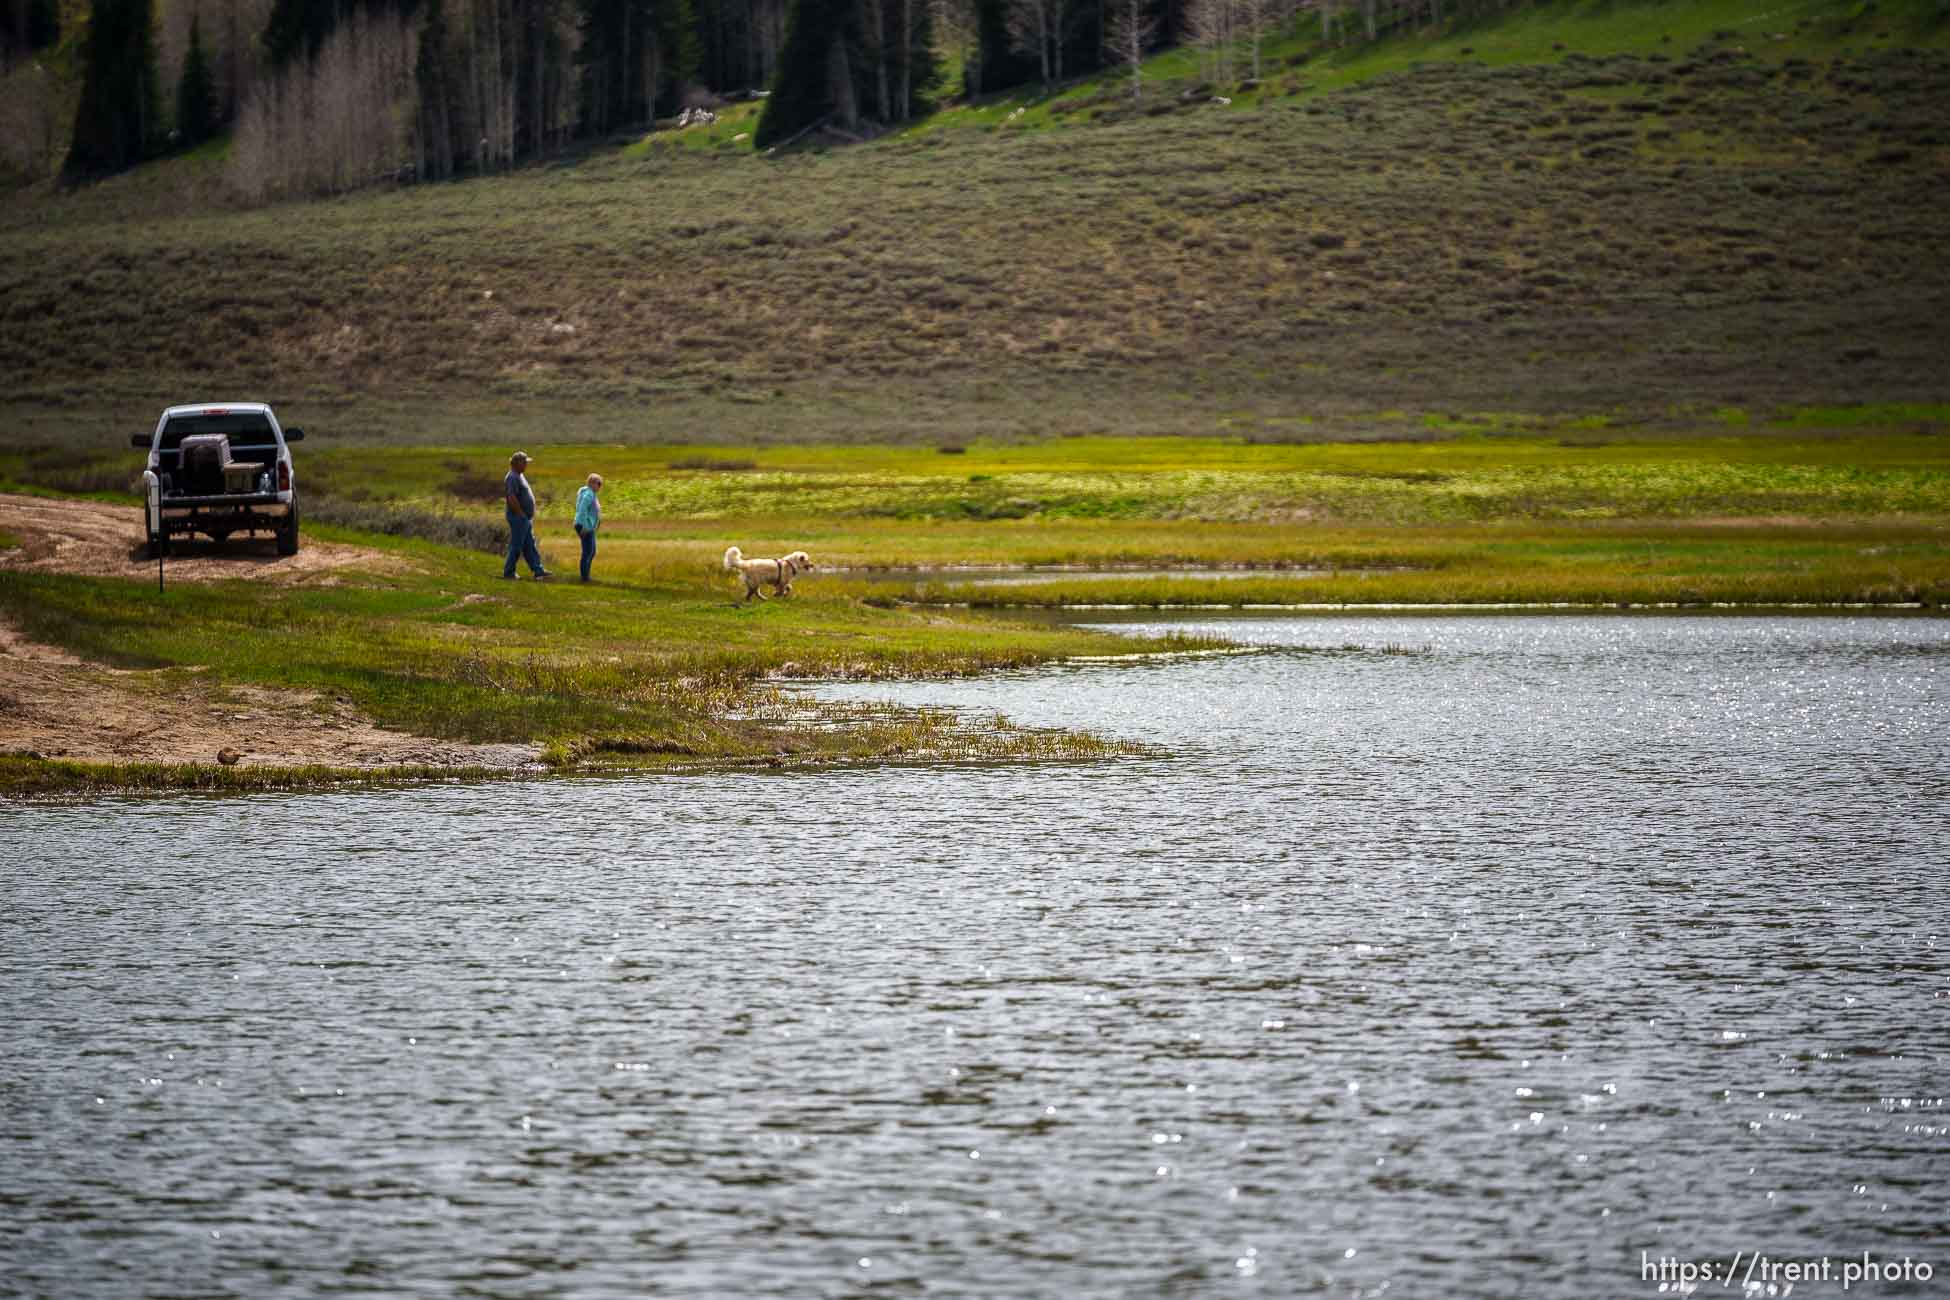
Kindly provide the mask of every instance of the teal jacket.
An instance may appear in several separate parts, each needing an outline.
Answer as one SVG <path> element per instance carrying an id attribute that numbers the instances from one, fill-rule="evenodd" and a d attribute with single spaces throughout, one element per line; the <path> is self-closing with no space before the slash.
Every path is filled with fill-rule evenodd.
<path id="1" fill-rule="evenodd" d="M 586 485 L 580 489 L 577 498 L 574 525 L 577 529 L 590 532 L 596 531 L 600 522 L 600 510 L 597 494 L 594 489 Z"/>

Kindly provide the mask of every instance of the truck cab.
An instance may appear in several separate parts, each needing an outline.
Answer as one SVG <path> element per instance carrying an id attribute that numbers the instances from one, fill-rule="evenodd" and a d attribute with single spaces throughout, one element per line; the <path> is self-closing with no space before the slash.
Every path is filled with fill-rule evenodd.
<path id="1" fill-rule="evenodd" d="M 163 412 L 152 434 L 134 434 L 132 444 L 149 452 L 145 468 L 156 475 L 160 486 L 158 522 L 147 531 L 151 555 L 166 554 L 171 538 L 200 532 L 221 543 L 234 533 L 268 532 L 275 537 L 279 555 L 293 555 L 299 550 L 299 513 L 295 474 L 289 444 L 303 439 L 301 428 L 283 429 L 269 404 L 243 402 L 172 406 Z"/>

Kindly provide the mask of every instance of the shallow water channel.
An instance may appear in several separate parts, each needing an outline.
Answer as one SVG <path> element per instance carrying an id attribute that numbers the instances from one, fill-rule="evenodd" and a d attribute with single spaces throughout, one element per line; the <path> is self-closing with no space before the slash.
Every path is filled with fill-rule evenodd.
<path id="1" fill-rule="evenodd" d="M 1931 1265 L 1934 1281 L 1857 1283 L 1849 1295 L 1938 1295 L 1950 1281 L 1950 948 L 1944 814 L 1950 803 L 1950 621 L 1925 617 L 1423 616 L 1206 620 L 1262 654 L 1023 672 L 979 681 L 823 689 L 822 695 L 942 704 L 1154 742 L 1175 756 L 1091 764 L 571 781 L 306 796 L 1 805 L 0 1294 L 88 1295 L 1263 1295 L 1553 1297 L 1657 1295 L 1674 1265 L 1861 1259 Z"/>
<path id="2" fill-rule="evenodd" d="M 1265 579 L 1302 579 L 1381 571 L 1292 568 L 1178 568 L 1167 569 L 1060 567 L 1015 568 L 964 566 L 949 568 L 912 568 L 838 569 L 830 572 L 856 581 L 907 586 L 930 584 L 948 588 L 959 587 L 979 588 L 1025 586 L 1058 582 L 1162 580 L 1177 581 L 1215 581 Z"/>

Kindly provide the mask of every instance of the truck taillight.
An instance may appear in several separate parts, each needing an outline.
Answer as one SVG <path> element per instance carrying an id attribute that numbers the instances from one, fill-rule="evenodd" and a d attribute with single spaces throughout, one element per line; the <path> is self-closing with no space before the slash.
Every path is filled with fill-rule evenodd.
<path id="1" fill-rule="evenodd" d="M 289 463 L 280 459 L 277 465 L 277 482 L 279 491 L 289 491 L 291 486 L 291 476 Z"/>

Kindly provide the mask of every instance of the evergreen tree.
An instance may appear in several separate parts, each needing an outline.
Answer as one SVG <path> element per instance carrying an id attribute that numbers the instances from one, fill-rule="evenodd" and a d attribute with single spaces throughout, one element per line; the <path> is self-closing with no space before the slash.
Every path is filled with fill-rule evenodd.
<path id="1" fill-rule="evenodd" d="M 418 39 L 415 70 L 415 80 L 418 99 L 418 173 L 420 179 L 445 179 L 453 174 L 456 154 L 453 132 L 454 106 L 457 99 L 444 0 L 428 0 Z"/>
<path id="2" fill-rule="evenodd" d="M 26 50 L 30 52 L 53 46 L 58 42 L 60 34 L 59 10 L 56 0 L 27 0 L 25 14 L 24 33 Z"/>
<path id="3" fill-rule="evenodd" d="M 193 148 L 211 136 L 215 126 L 215 93 L 211 66 L 200 36 L 200 15 L 193 15 L 188 47 L 178 88 L 176 123 L 184 147 Z"/>
<path id="4" fill-rule="evenodd" d="M 296 57 L 313 58 L 336 26 L 339 15 L 337 0 L 275 0 L 264 33 L 264 47 L 274 67 L 283 67 Z"/>
<path id="5" fill-rule="evenodd" d="M 1040 64 L 1036 56 L 1019 51 L 1009 28 L 1009 0 L 975 0 L 978 53 L 964 69 L 964 89 L 971 94 L 990 93 L 1035 79 L 1040 75 Z"/>
<path id="6" fill-rule="evenodd" d="M 848 0 L 794 0 L 778 71 L 753 139 L 759 149 L 788 140 L 828 117 L 838 117 L 849 125 L 856 114 L 849 49 L 858 47 L 858 34 L 852 28 L 853 9 Z"/>
<path id="7" fill-rule="evenodd" d="M 697 79 L 703 63 L 703 44 L 696 10 L 691 0 L 660 0 L 655 9 L 660 49 L 665 59 L 664 77 L 666 106 L 676 108 L 675 98 Z"/>
<path id="8" fill-rule="evenodd" d="M 274 0 L 263 36 L 264 47 L 274 68 L 282 68 L 295 58 L 315 59 L 327 39 L 354 7 L 352 0 Z M 368 13 L 396 12 L 410 18 L 418 9 L 418 0 L 360 0 Z"/>
<path id="9" fill-rule="evenodd" d="M 795 0 L 772 91 L 754 137 L 759 148 L 790 139 L 824 120 L 849 128 L 866 118 L 889 124 L 907 120 L 924 107 L 926 92 L 938 73 L 933 46 L 932 6 L 921 0 Z"/>
<path id="10" fill-rule="evenodd" d="M 583 131 L 601 135 L 622 126 L 647 122 L 654 113 L 653 97 L 658 89 L 648 74 L 659 64 L 663 41 L 660 24 L 649 0 L 579 0 L 580 45 L 576 57 L 581 66 L 580 117 Z"/>
<path id="11" fill-rule="evenodd" d="M 73 140 L 64 170 L 71 179 L 126 169 L 147 155 L 159 131 L 159 99 L 150 0 L 96 0 L 82 50 L 83 85 L 76 113 Z"/>

